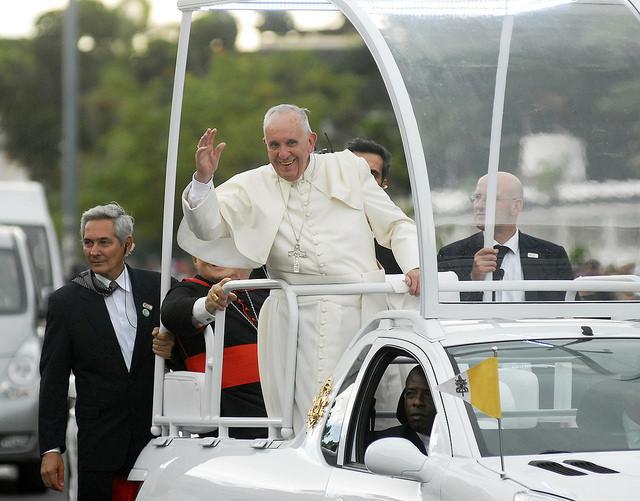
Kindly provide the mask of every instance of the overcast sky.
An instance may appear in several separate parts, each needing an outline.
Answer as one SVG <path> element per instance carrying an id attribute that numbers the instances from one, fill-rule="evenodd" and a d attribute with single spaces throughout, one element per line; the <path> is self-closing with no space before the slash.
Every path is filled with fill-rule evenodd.
<path id="1" fill-rule="evenodd" d="M 14 7 L 8 7 L 9 2 L 4 0 L 0 16 L 0 37 L 7 38 L 28 36 L 32 34 L 35 21 L 43 12 L 64 8 L 68 4 L 68 0 L 20 0 L 12 3 Z M 180 21 L 180 14 L 176 7 L 176 2 L 172 0 L 151 0 L 152 8 L 152 23 L 157 24 Z M 102 0 L 105 5 L 116 5 L 119 0 Z"/>
<path id="2" fill-rule="evenodd" d="M 13 38 L 30 36 L 33 32 L 34 24 L 39 15 L 50 10 L 65 8 L 69 0 L 23 0 L 11 1 L 12 7 L 8 7 L 9 0 L 1 0 L 2 6 L 0 13 L 0 38 Z M 177 8 L 175 0 L 150 0 L 152 8 L 151 15 L 151 24 L 180 23 L 180 13 Z M 322 27 L 336 23 L 337 13 L 315 12 L 296 15 L 296 24 L 300 28 Z M 101 0 L 106 5 L 116 5 L 120 0 Z M 241 16 L 248 21 L 252 16 Z"/>

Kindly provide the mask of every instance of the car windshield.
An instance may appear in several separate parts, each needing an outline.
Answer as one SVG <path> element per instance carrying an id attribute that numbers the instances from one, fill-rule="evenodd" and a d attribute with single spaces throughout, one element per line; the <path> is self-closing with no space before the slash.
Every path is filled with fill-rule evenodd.
<path id="1" fill-rule="evenodd" d="M 370 13 L 392 51 L 411 100 L 425 156 L 433 202 L 437 248 L 472 235 L 490 214 L 485 195 L 476 185 L 478 178 L 493 168 L 516 175 L 523 184 L 523 194 L 499 193 L 495 205 L 496 225 L 510 223 L 514 211 L 518 211 L 517 228 L 524 233 L 564 247 L 570 260 L 570 277 L 558 270 L 540 276 L 523 264 L 524 280 L 571 279 L 575 276 L 627 275 L 635 273 L 640 242 L 637 207 L 640 196 L 640 121 L 639 79 L 640 63 L 640 24 L 636 13 L 626 2 L 540 1 L 412 2 L 402 8 L 380 0 L 365 0 L 360 5 Z M 520 257 L 545 267 L 545 243 L 524 250 L 520 237 Z M 635 300 L 633 293 L 601 293 L 583 294 L 581 300 Z M 562 295 L 544 300 L 565 300 Z M 469 280 L 467 272 L 459 280 Z M 450 259 L 469 257 L 461 254 Z"/>
<path id="2" fill-rule="evenodd" d="M 27 243 L 31 256 L 33 265 L 36 271 L 36 280 L 41 287 L 53 288 L 53 282 L 51 265 L 52 259 L 50 255 L 45 228 L 43 226 L 27 225 L 19 225 L 24 232 L 27 238 Z"/>
<path id="3" fill-rule="evenodd" d="M 24 310 L 26 306 L 26 293 L 24 284 L 25 280 L 24 276 L 17 253 L 14 249 L 0 249 L 0 315 L 18 313 Z"/>
<path id="4" fill-rule="evenodd" d="M 471 345 L 448 348 L 448 352 L 460 372 L 493 355 L 493 346 L 498 348 L 500 391 L 502 408 L 503 450 L 506 455 L 542 454 L 549 453 L 640 449 L 640 339 L 551 339 L 507 342 Z M 497 421 L 466 403 L 482 456 L 495 456 L 499 454 L 499 445 Z"/>

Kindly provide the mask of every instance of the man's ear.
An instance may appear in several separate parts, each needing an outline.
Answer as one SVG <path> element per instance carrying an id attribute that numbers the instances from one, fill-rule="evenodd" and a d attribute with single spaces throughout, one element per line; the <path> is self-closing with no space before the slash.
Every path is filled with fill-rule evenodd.
<path id="1" fill-rule="evenodd" d="M 308 151 L 312 152 L 316 149 L 315 148 L 317 140 L 317 135 L 315 132 L 311 132 L 308 138 L 310 150 Z"/>
<path id="2" fill-rule="evenodd" d="M 522 212 L 524 205 L 523 199 L 519 198 L 513 201 L 512 210 L 514 215 L 516 216 L 520 214 Z"/>
<path id="3" fill-rule="evenodd" d="M 126 240 L 124 246 L 124 253 L 125 257 L 129 256 L 133 251 L 135 247 L 135 245 L 132 238 L 129 235 Z"/>

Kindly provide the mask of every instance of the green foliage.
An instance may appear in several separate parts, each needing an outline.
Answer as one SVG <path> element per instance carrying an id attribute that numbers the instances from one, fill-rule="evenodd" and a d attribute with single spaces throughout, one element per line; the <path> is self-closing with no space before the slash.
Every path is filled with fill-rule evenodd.
<path id="1" fill-rule="evenodd" d="M 234 19 L 223 12 L 193 19 L 181 124 L 176 185 L 176 200 L 193 173 L 195 143 L 207 126 L 219 128 L 219 139 L 228 142 L 217 179 L 218 183 L 238 172 L 266 163 L 267 158 L 262 139 L 262 117 L 268 107 L 285 101 L 309 108 L 312 127 L 319 133 L 319 147 L 329 146 L 323 133 L 327 133 L 335 150 L 341 150 L 345 142 L 356 135 L 372 137 L 388 146 L 394 154 L 393 178 L 404 172 L 402 150 L 391 107 L 373 60 L 364 49 L 339 51 L 240 53 L 233 51 L 237 30 Z M 79 170 L 79 212 L 95 204 L 116 200 L 136 217 L 137 258 L 159 254 L 168 133 L 176 50 L 176 42 L 146 29 L 147 10 L 136 16 L 127 15 L 136 3 L 148 7 L 147 0 L 126 0 L 113 10 L 94 0 L 79 0 L 80 35 L 95 41 L 93 49 L 79 53 L 80 76 L 79 91 L 80 135 Z M 0 124 L 5 134 L 5 149 L 28 168 L 32 178 L 45 182 L 53 210 L 60 211 L 61 72 L 60 65 L 63 11 L 52 11 L 39 18 L 34 39 L 0 42 Z M 174 208 L 176 226 L 182 212 L 178 202 Z"/>
<path id="2" fill-rule="evenodd" d="M 260 31 L 270 31 L 282 35 L 294 29 L 294 24 L 290 16 L 287 12 L 275 11 L 266 11 L 262 14 L 263 18 L 263 21 L 258 27 Z"/>
<path id="3" fill-rule="evenodd" d="M 202 75 L 208 72 L 214 54 L 234 48 L 238 29 L 231 15 L 225 12 L 221 12 L 213 14 L 207 14 L 201 17 L 195 18 L 192 23 L 190 37 L 190 49 L 188 55 L 188 63 L 190 67 L 195 74 Z"/>

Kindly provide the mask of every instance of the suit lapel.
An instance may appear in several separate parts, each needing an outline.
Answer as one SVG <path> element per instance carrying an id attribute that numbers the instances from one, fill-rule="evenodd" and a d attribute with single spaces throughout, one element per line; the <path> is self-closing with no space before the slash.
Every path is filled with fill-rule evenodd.
<path id="1" fill-rule="evenodd" d="M 138 271 L 128 267 L 137 318 L 137 325 L 136 336 L 132 358 L 131 367 L 131 373 L 138 366 L 140 357 L 151 350 L 151 337 L 153 310 L 161 306 L 156 304 L 157 298 L 152 294 L 148 285 L 142 280 Z M 148 316 L 144 314 L 145 309 L 149 313 Z M 151 309 L 144 306 L 151 306 Z"/>
<path id="2" fill-rule="evenodd" d="M 522 273 L 524 280 L 533 280 L 544 279 L 544 277 L 539 277 L 537 272 L 540 268 L 536 266 L 538 259 L 542 257 L 539 249 L 534 248 L 535 242 L 529 235 L 519 232 L 519 249 Z M 537 293 L 534 291 L 525 291 L 525 301 L 533 301 Z M 531 257 L 530 254 L 537 256 L 538 257 Z"/>
<path id="3" fill-rule="evenodd" d="M 519 231 L 519 248 L 520 258 L 523 276 L 524 280 L 534 280 L 539 278 L 532 271 L 536 269 L 535 265 L 540 257 L 540 250 L 532 247 L 533 243 L 531 238 L 527 235 Z M 532 254 L 538 257 L 531 257 Z"/>
<path id="4" fill-rule="evenodd" d="M 120 370 L 127 372 L 127 370 L 125 362 L 103 297 L 82 287 L 79 296 L 82 306 L 79 311 L 84 311 L 88 322 L 92 327 L 91 331 L 96 339 L 96 347 L 100 346 L 104 346 L 106 350 L 105 358 L 108 362 L 117 361 Z"/>

